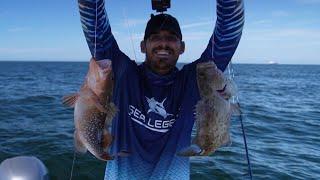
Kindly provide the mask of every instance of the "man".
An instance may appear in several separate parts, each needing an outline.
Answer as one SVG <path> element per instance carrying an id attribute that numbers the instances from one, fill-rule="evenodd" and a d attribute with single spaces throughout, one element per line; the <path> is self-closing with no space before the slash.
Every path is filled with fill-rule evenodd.
<path id="1" fill-rule="evenodd" d="M 152 15 L 146 26 L 144 38 L 141 44 L 141 50 L 146 56 L 144 63 L 138 65 L 128 57 L 120 50 L 112 34 L 105 9 L 103 0 L 78 0 L 82 25 L 91 54 L 99 61 L 111 60 L 114 73 L 114 80 L 113 101 L 120 110 L 113 121 L 112 128 L 114 139 L 111 149 L 111 154 L 121 154 L 128 153 L 129 157 L 116 157 L 113 161 L 108 161 L 104 179 L 189 179 L 190 173 L 189 158 L 177 156 L 176 153 L 183 148 L 190 145 L 192 128 L 195 119 L 194 112 L 196 102 L 200 99 L 196 78 L 196 65 L 201 62 L 214 61 L 218 68 L 224 71 L 232 57 L 240 40 L 244 19 L 243 0 L 217 0 L 217 21 L 214 32 L 207 47 L 198 60 L 184 66 L 180 71 L 175 67 L 178 57 L 186 50 L 178 21 L 173 16 L 166 14 Z"/>

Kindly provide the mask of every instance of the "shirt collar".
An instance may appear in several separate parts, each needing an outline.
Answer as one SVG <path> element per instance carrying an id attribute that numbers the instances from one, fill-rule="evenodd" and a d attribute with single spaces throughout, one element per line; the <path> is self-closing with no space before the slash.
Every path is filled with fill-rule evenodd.
<path id="1" fill-rule="evenodd" d="M 167 86 L 172 84 L 174 81 L 176 77 L 178 70 L 177 66 L 176 68 L 175 66 L 174 68 L 169 74 L 165 75 L 160 75 L 153 72 L 149 69 L 145 63 L 142 63 L 140 66 L 141 71 L 143 75 L 148 82 L 149 83 L 153 85 L 163 86 Z"/>

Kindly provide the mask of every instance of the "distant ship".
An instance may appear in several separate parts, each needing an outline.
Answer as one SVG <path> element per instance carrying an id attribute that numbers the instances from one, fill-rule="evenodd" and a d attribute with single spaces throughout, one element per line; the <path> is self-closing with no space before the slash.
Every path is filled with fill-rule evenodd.
<path id="1" fill-rule="evenodd" d="M 266 63 L 271 65 L 272 64 L 280 64 L 278 62 L 270 60 L 271 61 L 269 61 Z"/>

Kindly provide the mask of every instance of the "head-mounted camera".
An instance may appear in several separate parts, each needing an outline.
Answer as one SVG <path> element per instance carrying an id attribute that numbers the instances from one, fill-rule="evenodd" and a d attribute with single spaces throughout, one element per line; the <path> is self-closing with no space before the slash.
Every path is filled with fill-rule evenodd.
<path id="1" fill-rule="evenodd" d="M 163 12 L 167 10 L 169 7 L 170 9 L 170 0 L 152 0 L 152 9 L 155 10 L 157 11 L 155 12 Z"/>

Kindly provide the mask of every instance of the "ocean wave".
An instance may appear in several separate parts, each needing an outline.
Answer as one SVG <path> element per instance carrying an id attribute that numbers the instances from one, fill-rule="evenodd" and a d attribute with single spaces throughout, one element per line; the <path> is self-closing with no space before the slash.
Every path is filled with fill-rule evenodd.
<path id="1" fill-rule="evenodd" d="M 21 105 L 35 103 L 51 103 L 57 100 L 58 98 L 57 96 L 47 95 L 34 95 L 30 96 L 26 96 L 19 98 L 12 97 L 0 99 L 0 101 L 10 103 L 11 105 L 16 104 Z"/>

